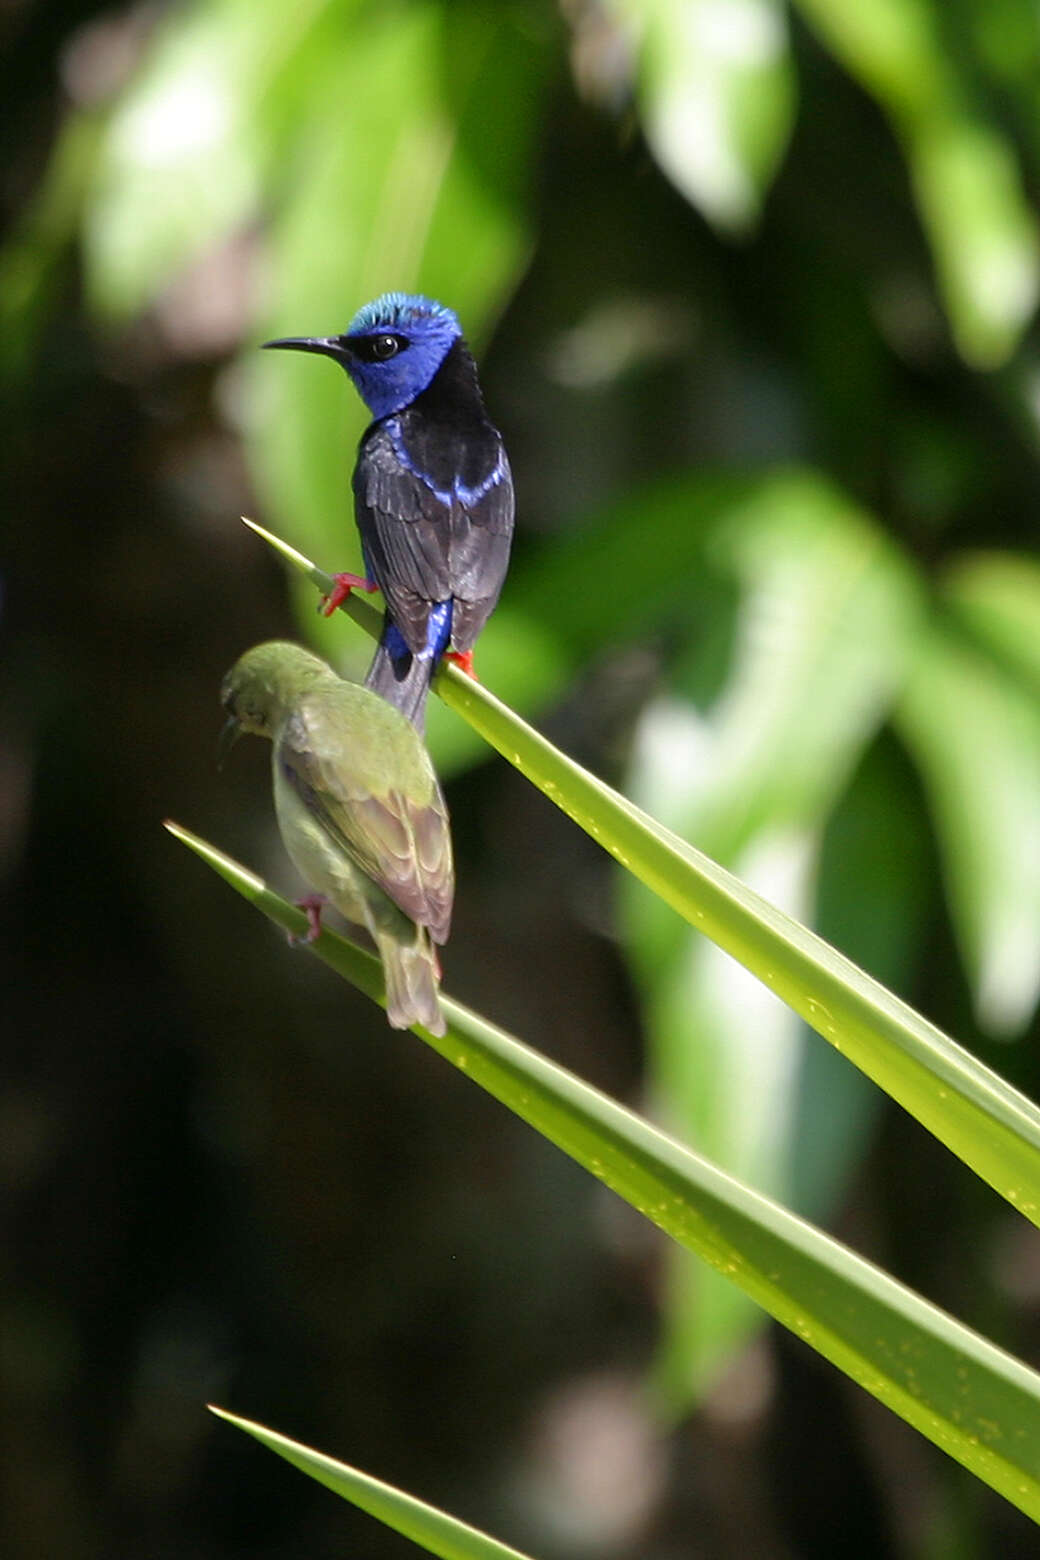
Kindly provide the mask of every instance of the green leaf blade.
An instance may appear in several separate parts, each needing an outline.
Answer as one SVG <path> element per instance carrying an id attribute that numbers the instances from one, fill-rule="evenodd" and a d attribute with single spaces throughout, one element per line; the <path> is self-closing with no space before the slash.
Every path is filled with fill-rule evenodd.
<path id="1" fill-rule="evenodd" d="M 1040 1521 L 1040 1376 L 815 1228 L 729 1176 L 570 1073 L 449 998 L 442 999 L 450 1028 L 440 1039 L 418 1031 L 437 1052 L 563 1150 L 673 1238 L 721 1271 L 785 1326 L 1029 1515 Z M 304 919 L 247 870 L 178 827 L 176 835 L 216 868 L 227 881 L 283 926 Z M 347 975 L 357 959 L 369 967 L 365 990 L 380 986 L 375 961 L 327 931 L 309 950 Z"/>
<path id="2" fill-rule="evenodd" d="M 1040 1114 L 1035 1105 L 808 929 L 788 917 L 690 845 L 670 833 L 560 753 L 484 691 L 461 686 L 462 678 L 444 682 L 443 696 L 497 748 L 620 862 L 699 930 L 736 958 L 1030 1219 L 1040 1224 Z"/>
<path id="3" fill-rule="evenodd" d="M 443 1560 L 529 1560 L 525 1555 L 397 1488 L 259 1424 L 210 1404 L 212 1413 L 245 1432 L 310 1477 Z"/>
<path id="4" fill-rule="evenodd" d="M 819 937 L 784 914 L 729 873 L 560 752 L 485 688 L 443 662 L 434 681 L 434 690 L 486 740 L 629 871 L 695 927 L 741 963 L 1034 1223 L 1040 1224 L 1040 1111 L 1032 1102 Z M 327 577 L 304 559 L 302 566 L 324 586 Z"/>
<path id="5" fill-rule="evenodd" d="M 943 598 L 961 625 L 1036 696 L 1040 697 L 1040 564 L 1036 557 L 996 551 L 963 554 L 952 563 L 943 582 Z"/>

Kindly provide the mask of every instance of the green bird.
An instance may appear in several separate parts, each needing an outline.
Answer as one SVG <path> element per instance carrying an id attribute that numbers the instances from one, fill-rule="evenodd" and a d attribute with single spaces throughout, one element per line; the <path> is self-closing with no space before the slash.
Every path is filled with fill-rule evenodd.
<path id="1" fill-rule="evenodd" d="M 322 898 L 309 903 L 312 939 L 319 931 L 319 902 L 327 899 L 352 922 L 367 928 L 383 962 L 388 1023 L 403 1030 L 418 1022 L 439 1036 L 446 1028 L 438 997 L 439 965 L 434 944 L 445 944 L 449 930 L 454 888 L 452 849 L 446 805 L 429 756 L 413 725 L 377 693 L 339 678 L 326 663 L 296 644 L 274 641 L 255 646 L 239 659 L 223 680 L 221 699 L 229 717 L 224 736 L 228 745 L 242 730 L 271 738 L 274 802 L 281 836 L 294 865 Z"/>

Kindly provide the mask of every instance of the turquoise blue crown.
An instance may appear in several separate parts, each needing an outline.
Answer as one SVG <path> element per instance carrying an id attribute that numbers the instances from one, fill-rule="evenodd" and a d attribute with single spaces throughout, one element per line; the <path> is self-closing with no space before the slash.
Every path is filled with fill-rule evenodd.
<path id="1" fill-rule="evenodd" d="M 349 324 L 347 335 L 353 335 L 380 328 L 394 329 L 407 327 L 423 317 L 450 325 L 461 335 L 461 327 L 455 313 L 444 305 L 421 295 L 412 295 L 401 292 L 389 292 L 364 305 Z"/>

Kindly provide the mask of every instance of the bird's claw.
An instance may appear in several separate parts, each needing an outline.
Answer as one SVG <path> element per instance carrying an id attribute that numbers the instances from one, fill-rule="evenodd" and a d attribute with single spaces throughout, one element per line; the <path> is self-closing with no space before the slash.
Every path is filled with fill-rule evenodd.
<path id="1" fill-rule="evenodd" d="M 291 947 L 303 943 L 309 945 L 316 941 L 321 932 L 321 913 L 327 901 L 323 895 L 310 895 L 295 901 L 296 907 L 306 912 L 308 924 L 308 931 L 303 937 L 288 933 L 288 940 Z"/>
<path id="2" fill-rule="evenodd" d="M 378 589 L 377 584 L 363 576 L 345 572 L 332 575 L 334 583 L 332 591 L 326 596 L 322 596 L 319 605 L 319 611 L 326 617 L 331 616 L 348 598 L 354 589 L 358 589 L 370 594 Z"/>
<path id="3" fill-rule="evenodd" d="M 451 662 L 472 679 L 479 682 L 474 666 L 474 654 L 473 650 L 461 651 L 447 650 L 444 655 L 444 659 Z"/>

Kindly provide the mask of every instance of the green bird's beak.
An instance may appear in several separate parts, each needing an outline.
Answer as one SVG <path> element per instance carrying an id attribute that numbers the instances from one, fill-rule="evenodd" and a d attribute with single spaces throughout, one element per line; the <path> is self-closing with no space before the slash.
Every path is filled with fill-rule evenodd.
<path id="1" fill-rule="evenodd" d="M 216 766 L 218 770 L 222 769 L 231 750 L 243 730 L 242 723 L 232 714 L 226 721 L 218 739 L 216 755 Z"/>

